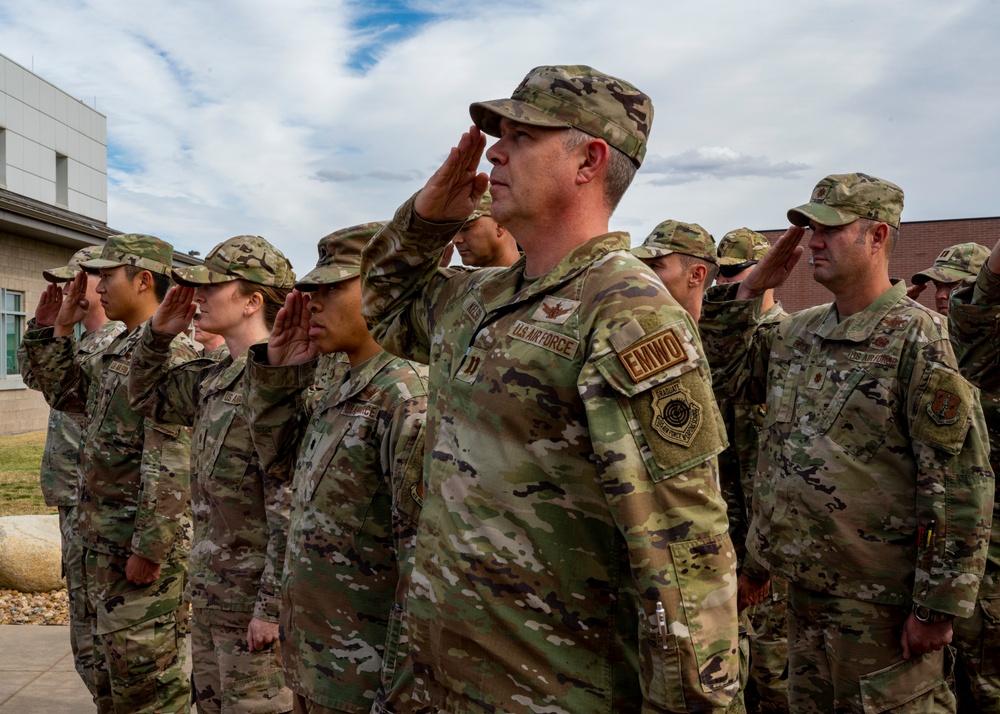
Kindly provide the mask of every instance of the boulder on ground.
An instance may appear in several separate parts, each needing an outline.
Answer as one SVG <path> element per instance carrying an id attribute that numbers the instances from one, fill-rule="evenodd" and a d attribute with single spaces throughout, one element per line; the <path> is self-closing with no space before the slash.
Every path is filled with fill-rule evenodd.
<path id="1" fill-rule="evenodd" d="M 60 589 L 64 584 L 61 574 L 61 540 L 58 515 L 26 515 L 0 517 L 0 588 L 8 588 L 24 593 L 40 593 Z"/>

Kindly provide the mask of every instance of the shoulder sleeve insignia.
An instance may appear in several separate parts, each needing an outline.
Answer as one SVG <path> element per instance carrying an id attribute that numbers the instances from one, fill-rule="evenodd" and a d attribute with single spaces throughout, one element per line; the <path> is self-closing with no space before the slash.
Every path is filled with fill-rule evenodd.
<path id="1" fill-rule="evenodd" d="M 659 435 L 668 441 L 687 447 L 693 442 L 701 426 L 703 418 L 702 406 L 692 398 L 691 394 L 682 384 L 679 379 L 652 390 L 653 427 Z"/>
<path id="2" fill-rule="evenodd" d="M 635 384 L 667 369 L 690 359 L 681 339 L 674 328 L 666 328 L 652 334 L 618 352 L 618 358 Z"/>
<path id="3" fill-rule="evenodd" d="M 941 426 L 945 426 L 954 424 L 958 421 L 959 415 L 959 408 L 963 402 L 958 395 L 939 388 L 935 393 L 934 399 L 927 407 L 927 413 L 935 423 Z"/>

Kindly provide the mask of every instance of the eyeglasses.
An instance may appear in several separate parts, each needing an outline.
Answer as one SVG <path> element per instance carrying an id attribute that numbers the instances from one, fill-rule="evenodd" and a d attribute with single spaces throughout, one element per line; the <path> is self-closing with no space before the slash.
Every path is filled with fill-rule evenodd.
<path id="1" fill-rule="evenodd" d="M 730 278 L 734 277 L 743 271 L 757 264 L 759 261 L 753 260 L 736 264 L 728 265 L 720 265 L 719 272 L 723 278 Z"/>

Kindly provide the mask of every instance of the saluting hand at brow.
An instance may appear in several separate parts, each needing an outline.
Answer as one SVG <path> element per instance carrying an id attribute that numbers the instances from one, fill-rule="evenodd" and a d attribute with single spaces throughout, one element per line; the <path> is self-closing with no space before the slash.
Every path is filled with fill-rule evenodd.
<path id="1" fill-rule="evenodd" d="M 804 248 L 798 245 L 805 232 L 805 228 L 790 226 L 788 230 L 776 241 L 768 253 L 764 255 L 742 282 L 737 292 L 736 299 L 745 300 L 753 298 L 781 285 L 787 278 L 803 254 Z"/>
<path id="2" fill-rule="evenodd" d="M 197 310 L 197 305 L 193 303 L 195 288 L 176 285 L 171 287 L 152 318 L 152 327 L 155 331 L 166 334 L 175 335 L 179 334 L 190 326 Z"/>
<path id="3" fill-rule="evenodd" d="M 278 312 L 270 334 L 267 351 L 269 365 L 284 366 L 302 364 L 318 356 L 318 349 L 309 337 L 309 323 L 310 313 L 308 308 L 309 296 L 293 289 L 286 297 L 285 304 Z"/>
<path id="4" fill-rule="evenodd" d="M 488 174 L 478 172 L 478 166 L 486 145 L 486 138 L 477 127 L 472 126 L 469 131 L 463 134 L 457 146 L 452 148 L 444 163 L 431 177 L 416 197 L 414 208 L 418 216 L 427 221 L 436 222 L 463 221 L 474 211 L 489 184 Z"/>

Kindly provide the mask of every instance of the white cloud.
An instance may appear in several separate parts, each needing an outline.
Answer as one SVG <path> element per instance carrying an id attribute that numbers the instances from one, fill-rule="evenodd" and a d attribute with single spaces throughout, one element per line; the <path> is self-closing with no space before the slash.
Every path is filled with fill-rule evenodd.
<path id="1" fill-rule="evenodd" d="M 149 0 L 127 4 L 108 0 L 35 0 L 0 5 L 0 51 L 107 115 L 110 150 L 109 222 L 114 228 L 159 234 L 182 249 L 203 251 L 231 235 L 257 232 L 279 245 L 303 273 L 313 265 L 317 239 L 339 227 L 388 217 L 430 175 L 469 123 L 467 108 L 471 101 L 507 96 L 530 68 L 541 63 L 584 63 L 627 79 L 651 95 L 656 109 L 647 162 L 612 220 L 613 228 L 632 229 L 636 242 L 665 217 L 697 222 L 718 236 L 737 226 L 780 228 L 787 208 L 806 200 L 815 181 L 829 173 L 861 170 L 895 181 L 908 193 L 904 220 L 996 215 L 1000 100 L 994 68 L 1000 64 L 1000 47 L 989 34 L 1000 20 L 1000 3 L 978 0 L 946 5 L 928 0 L 875 4 L 856 0 L 834 3 L 632 0 L 612 10 L 601 0 L 542 0 L 480 5 L 452 0 L 405 2 L 421 23 L 400 29 L 357 21 L 370 4 L 343 0 Z"/>
<path id="2" fill-rule="evenodd" d="M 642 167 L 645 176 L 655 176 L 649 182 L 654 185 L 674 185 L 714 178 L 762 177 L 775 178 L 799 178 L 803 171 L 810 168 L 808 164 L 785 161 L 775 162 L 764 156 L 748 156 L 728 147 L 699 147 L 669 157 L 647 156 Z"/>

